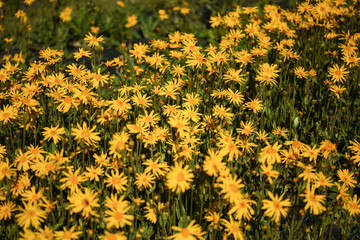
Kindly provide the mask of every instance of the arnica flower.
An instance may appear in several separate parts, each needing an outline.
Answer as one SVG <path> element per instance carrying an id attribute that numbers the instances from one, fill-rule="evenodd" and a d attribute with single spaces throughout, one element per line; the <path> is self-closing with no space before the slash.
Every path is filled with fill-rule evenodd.
<path id="1" fill-rule="evenodd" d="M 338 64 L 334 64 L 334 66 L 329 68 L 328 73 L 329 73 L 328 76 L 335 82 L 344 82 L 348 76 L 349 72 L 344 66 L 339 67 L 339 65 Z"/>
<path id="2" fill-rule="evenodd" d="M 247 195 L 248 194 L 244 194 L 247 196 L 242 196 L 236 199 L 233 206 L 228 213 L 230 215 L 234 213 L 235 213 L 236 219 L 240 221 L 244 219 L 246 220 L 250 220 L 254 213 L 254 209 L 250 206 L 257 203 L 255 201 L 248 198 Z"/>
<path id="3" fill-rule="evenodd" d="M 147 166 L 144 171 L 145 173 L 150 172 L 157 177 L 165 175 L 169 168 L 166 162 L 160 163 L 159 164 L 160 158 L 157 158 L 157 159 L 153 161 L 152 159 L 148 159 L 143 165 Z"/>
<path id="4" fill-rule="evenodd" d="M 128 203 L 128 201 L 122 201 L 122 203 L 115 207 L 105 211 L 106 215 L 108 215 L 109 216 L 105 218 L 107 223 L 105 228 L 110 229 L 114 227 L 118 229 L 123 227 L 127 225 L 131 226 L 134 218 L 134 216 L 126 213 L 131 209 L 131 207 Z"/>
<path id="5" fill-rule="evenodd" d="M 85 36 L 84 41 L 89 44 L 87 45 L 92 48 L 97 47 L 101 46 L 100 45 L 100 43 L 104 43 L 104 39 L 101 35 L 100 37 L 93 36 L 90 32 Z"/>
<path id="6" fill-rule="evenodd" d="M 99 236 L 99 239 L 102 240 L 127 240 L 128 238 L 126 237 L 124 232 L 116 232 L 110 231 L 112 232 L 106 231 L 105 230 L 105 235 L 101 236 Z"/>
<path id="7" fill-rule="evenodd" d="M 17 118 L 17 113 L 18 115 L 16 108 L 10 105 L 5 105 L 1 111 L 0 109 L 0 122 L 3 122 L 3 124 L 8 124 L 6 123 L 11 122 Z"/>
<path id="8" fill-rule="evenodd" d="M 68 22 L 71 21 L 71 17 L 73 10 L 71 8 L 67 7 L 60 13 L 60 17 L 59 15 L 60 19 L 64 22 Z"/>
<path id="9" fill-rule="evenodd" d="M 85 188 L 85 192 L 80 191 L 72 194 L 68 197 L 70 204 L 68 205 L 68 209 L 70 209 L 70 212 L 75 213 L 81 213 L 81 215 L 87 219 L 91 217 L 98 216 L 97 211 L 96 213 L 96 208 L 100 207 L 97 197 L 98 194 L 92 190 Z"/>
<path id="10" fill-rule="evenodd" d="M 343 208 L 349 211 L 350 215 L 356 217 L 358 215 L 360 215 L 360 198 L 358 198 L 357 194 L 354 194 L 353 197 L 349 197 L 344 203 L 344 204 Z"/>
<path id="11" fill-rule="evenodd" d="M 29 204 L 24 204 L 24 208 L 19 208 L 20 212 L 16 216 L 16 220 L 19 225 L 25 229 L 31 226 L 38 230 L 41 224 L 45 219 L 46 217 L 46 212 L 40 208 L 40 206 L 36 204 L 28 203 Z"/>
<path id="12" fill-rule="evenodd" d="M 141 189 L 143 186 L 146 190 L 146 188 L 151 188 L 153 183 L 154 183 L 155 178 L 152 174 L 148 172 L 143 172 L 145 173 L 137 173 L 135 184 L 137 185 L 138 189 Z"/>
<path id="13" fill-rule="evenodd" d="M 347 169 L 342 169 L 344 170 L 339 170 L 338 169 L 337 174 L 339 178 L 339 181 L 344 183 L 346 185 L 350 187 L 356 187 L 354 186 L 358 183 L 357 182 L 353 177 L 354 173 L 349 173 L 349 170 Z"/>
<path id="14" fill-rule="evenodd" d="M 127 23 L 125 25 L 126 28 L 129 28 L 135 26 L 137 23 L 138 22 L 137 17 L 136 15 L 131 15 L 127 17 Z"/>
<path id="15" fill-rule="evenodd" d="M 266 210 L 265 211 L 265 215 L 269 217 L 277 223 L 280 222 L 281 216 L 286 217 L 288 211 L 291 204 L 290 200 L 287 199 L 283 200 L 282 199 L 285 193 L 283 193 L 279 198 L 277 194 L 275 196 L 269 191 L 268 190 L 268 194 L 271 200 L 266 199 L 262 200 L 263 204 L 262 209 Z"/>
<path id="16" fill-rule="evenodd" d="M 305 197 L 304 201 L 306 202 L 305 211 L 309 209 L 311 214 L 318 215 L 325 211 L 326 209 L 323 204 L 325 203 L 326 195 L 316 195 L 315 192 L 315 187 L 311 187 L 309 183 L 306 188 L 305 193 L 300 195 L 301 196 Z"/>
<path id="17" fill-rule="evenodd" d="M 83 232 L 79 231 L 76 231 L 77 227 L 78 226 L 74 225 L 69 229 L 65 227 L 64 226 L 62 231 L 56 231 L 55 234 L 54 233 L 56 239 L 62 239 L 66 240 L 79 239 L 79 235 Z"/>
<path id="18" fill-rule="evenodd" d="M 150 206 L 150 205 L 147 201 L 147 206 L 144 207 L 145 215 L 144 215 L 146 219 L 150 221 L 150 222 L 154 224 L 155 223 L 157 222 L 157 216 L 154 208 Z"/>
<path id="19" fill-rule="evenodd" d="M 16 206 L 13 202 L 9 201 L 7 202 L 3 202 L 0 206 L 0 220 L 4 220 L 11 219 L 12 215 L 12 212 L 14 212 L 16 207 Z"/>
<path id="20" fill-rule="evenodd" d="M 185 165 L 183 169 L 182 165 L 176 161 L 175 166 L 171 167 L 170 171 L 168 172 L 166 182 L 166 186 L 172 191 L 178 193 L 182 193 L 186 191 L 186 190 L 190 188 L 190 183 L 193 181 L 194 175 L 191 170 L 190 170 L 188 165 Z"/>
<path id="21" fill-rule="evenodd" d="M 92 146 L 96 144 L 97 140 L 98 141 L 102 139 L 97 135 L 101 134 L 98 132 L 94 132 L 94 131 L 96 128 L 96 126 L 92 127 L 91 129 L 87 127 L 87 123 L 84 121 L 82 125 L 82 127 L 78 122 L 77 124 L 77 128 L 72 128 L 72 135 L 75 136 L 75 140 L 82 142 L 86 145 L 88 146 Z"/>
<path id="22" fill-rule="evenodd" d="M 267 179 L 271 185 L 273 182 L 272 178 L 277 179 L 279 175 L 279 172 L 275 170 L 273 170 L 273 165 L 269 165 L 263 164 L 261 166 L 262 174 L 266 175 L 267 177 Z"/>
<path id="23" fill-rule="evenodd" d="M 105 174 L 106 176 L 105 182 L 107 187 L 111 187 L 115 189 L 118 193 L 119 192 L 125 191 L 128 183 L 128 179 L 127 176 L 125 176 L 123 172 L 119 173 L 118 169 L 111 171 L 111 175 L 107 173 Z"/>
<path id="24" fill-rule="evenodd" d="M 44 140 L 48 140 L 52 139 L 53 140 L 56 145 L 60 139 L 61 140 L 62 137 L 59 135 L 65 134 L 65 129 L 62 127 L 60 128 L 57 126 L 53 127 L 45 127 L 43 130 Z"/>
<path id="25" fill-rule="evenodd" d="M 272 147 L 268 142 L 266 147 L 262 149 L 260 154 L 260 158 L 259 160 L 261 164 L 265 164 L 266 163 L 272 165 L 275 163 L 281 163 L 281 157 L 279 153 L 279 151 L 282 146 L 280 143 L 279 145 L 277 141 Z"/>
<path id="26" fill-rule="evenodd" d="M 234 221 L 233 217 L 231 215 L 230 217 L 230 221 L 226 220 L 227 219 L 222 219 L 222 224 L 225 228 L 225 232 L 226 231 L 228 235 L 232 235 L 233 236 L 235 240 L 244 240 L 244 235 L 240 228 L 241 226 L 241 222 L 239 221 Z"/>
<path id="27" fill-rule="evenodd" d="M 208 151 L 208 155 L 205 156 L 205 160 L 203 164 L 203 169 L 206 173 L 207 175 L 212 176 L 217 176 L 217 173 L 221 170 L 219 169 L 225 168 L 226 165 L 223 161 L 222 163 L 223 157 L 218 151 L 217 151 L 213 149 L 209 149 Z"/>
<path id="28" fill-rule="evenodd" d="M 110 155 L 113 155 L 115 158 L 123 156 L 122 155 L 122 154 L 126 149 L 126 144 L 129 138 L 129 134 L 125 133 L 127 132 L 122 132 L 120 133 L 116 133 L 112 136 L 112 140 L 110 142 Z"/>
<path id="29" fill-rule="evenodd" d="M 169 236 L 169 239 L 180 240 L 187 240 L 204 239 L 202 236 L 206 233 L 201 231 L 201 226 L 195 223 L 195 220 L 192 220 L 187 226 L 183 228 L 175 226 L 172 226 L 172 229 L 178 232 L 171 236 Z"/>
<path id="30" fill-rule="evenodd" d="M 237 176 L 228 175 L 225 179 L 222 179 L 222 184 L 220 185 L 222 189 L 220 192 L 220 194 L 225 194 L 224 198 L 228 200 L 229 200 L 230 203 L 235 203 L 237 199 L 242 197 L 243 196 L 241 190 L 245 185 L 241 183 L 243 181 L 242 180 L 237 178 Z"/>

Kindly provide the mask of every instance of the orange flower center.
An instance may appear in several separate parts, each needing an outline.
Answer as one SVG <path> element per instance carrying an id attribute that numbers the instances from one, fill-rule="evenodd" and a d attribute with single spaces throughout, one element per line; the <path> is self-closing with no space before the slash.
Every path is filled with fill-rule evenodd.
<path id="1" fill-rule="evenodd" d="M 114 214 L 114 218 L 118 221 L 121 221 L 123 217 L 123 214 L 119 212 L 117 212 Z"/>
<path id="2" fill-rule="evenodd" d="M 74 69 L 73 72 L 77 75 L 81 74 L 81 70 L 79 69 Z"/>
<path id="3" fill-rule="evenodd" d="M 276 210 L 280 210 L 281 208 L 281 206 L 279 202 L 275 201 L 274 204 L 275 211 Z"/>
<path id="4" fill-rule="evenodd" d="M 180 182 L 184 181 L 185 180 L 185 176 L 184 173 L 180 172 L 177 176 L 177 180 Z"/>
<path id="5" fill-rule="evenodd" d="M 97 81 L 101 81 L 102 80 L 102 76 L 100 75 L 96 75 L 95 80 Z"/>
<path id="6" fill-rule="evenodd" d="M 120 180 L 118 177 L 113 177 L 112 182 L 115 186 L 116 185 L 120 184 L 121 181 Z"/>
<path id="7" fill-rule="evenodd" d="M 340 70 L 336 70 L 338 71 L 335 71 L 335 75 L 340 76 L 342 75 L 342 72 Z"/>
<path id="8" fill-rule="evenodd" d="M 85 138 L 89 138 L 90 137 L 90 133 L 87 131 L 83 131 L 81 134 L 82 137 Z"/>
<path id="9" fill-rule="evenodd" d="M 64 100 L 64 101 L 66 104 L 70 104 L 72 102 L 72 98 L 70 97 L 66 97 Z"/>
<path id="10" fill-rule="evenodd" d="M 30 209 L 30 210 L 27 211 L 27 214 L 29 218 L 32 218 L 36 216 L 36 212 L 35 211 Z"/>
<path id="11" fill-rule="evenodd" d="M 359 208 L 359 207 L 356 203 L 352 203 L 350 206 L 350 208 L 354 210 L 358 210 Z"/>
<path id="12" fill-rule="evenodd" d="M 87 207 L 91 204 L 89 204 L 89 200 L 86 198 L 84 198 L 81 203 L 83 203 L 81 204 L 85 207 Z"/>
<path id="13" fill-rule="evenodd" d="M 18 159 L 20 160 L 18 161 L 23 163 L 27 161 L 27 157 L 26 156 L 22 156 Z"/>
<path id="14" fill-rule="evenodd" d="M 273 148 L 268 148 L 266 152 L 268 154 L 272 155 L 277 153 L 277 151 Z"/>
<path id="15" fill-rule="evenodd" d="M 179 121 L 176 125 L 176 128 L 181 129 L 185 126 L 181 123 Z"/>
<path id="16" fill-rule="evenodd" d="M 181 230 L 181 234 L 185 237 L 189 237 L 190 235 L 190 231 L 186 228 L 185 228 Z"/>
<path id="17" fill-rule="evenodd" d="M 50 171 L 55 169 L 55 165 L 51 163 L 50 163 L 46 165 L 45 168 L 47 171 Z"/>
<path id="18" fill-rule="evenodd" d="M 77 176 L 71 176 L 69 179 L 69 181 L 73 184 L 77 184 L 78 183 L 78 179 Z"/>
<path id="19" fill-rule="evenodd" d="M 8 119 L 10 117 L 10 113 L 6 112 L 2 114 L 2 115 L 4 119 Z"/>
<path id="20" fill-rule="evenodd" d="M 316 203 L 317 201 L 316 195 L 311 194 L 309 197 L 309 201 Z"/>
<path id="21" fill-rule="evenodd" d="M 73 232 L 67 231 L 65 232 L 64 233 L 63 238 L 67 239 L 71 239 L 72 233 Z"/>
<path id="22" fill-rule="evenodd" d="M 236 193 L 238 190 L 237 186 L 234 184 L 230 184 L 229 187 L 232 192 Z"/>

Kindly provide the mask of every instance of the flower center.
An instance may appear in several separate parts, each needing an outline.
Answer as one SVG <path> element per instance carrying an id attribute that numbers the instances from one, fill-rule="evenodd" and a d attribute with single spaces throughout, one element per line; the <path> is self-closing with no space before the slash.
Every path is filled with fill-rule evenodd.
<path id="1" fill-rule="evenodd" d="M 190 232 L 187 228 L 183 228 L 185 229 L 182 229 L 181 234 L 185 237 L 189 237 L 190 236 Z"/>
<path id="2" fill-rule="evenodd" d="M 177 180 L 180 182 L 185 180 L 185 176 L 184 173 L 180 172 L 177 176 Z"/>

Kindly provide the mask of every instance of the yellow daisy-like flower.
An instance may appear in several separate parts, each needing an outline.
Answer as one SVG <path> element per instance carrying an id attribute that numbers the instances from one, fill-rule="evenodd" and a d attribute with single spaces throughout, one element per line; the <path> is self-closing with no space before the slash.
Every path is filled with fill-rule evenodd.
<path id="1" fill-rule="evenodd" d="M 351 198 L 351 197 L 348 198 L 343 207 L 344 209 L 348 210 L 351 216 L 353 216 L 360 215 L 360 198 L 358 198 L 357 194 L 353 194 L 355 195 Z"/>
<path id="2" fill-rule="evenodd" d="M 31 226 L 32 226 L 36 229 L 39 229 L 41 223 L 45 220 L 46 216 L 46 212 L 40 208 L 40 206 L 36 204 L 32 204 L 30 203 L 28 204 L 24 204 L 24 208 L 19 208 L 20 212 L 16 216 L 16 220 L 19 225 L 25 229 Z"/>
<path id="3" fill-rule="evenodd" d="M 92 127 L 91 129 L 87 127 L 87 123 L 84 121 L 82 125 L 82 127 L 78 122 L 77 124 L 77 128 L 72 128 L 72 135 L 75 136 L 75 140 L 85 143 L 87 146 L 95 145 L 95 143 L 101 139 L 98 135 L 101 133 L 97 132 L 93 132 L 96 128 L 96 126 Z"/>
<path id="4" fill-rule="evenodd" d="M 328 76 L 331 77 L 334 82 L 344 82 L 346 79 L 349 73 L 349 71 L 343 66 L 341 66 L 340 68 L 338 64 L 334 64 L 334 66 L 329 68 L 328 73 L 329 73 Z"/>
<path id="5" fill-rule="evenodd" d="M 306 189 L 305 193 L 300 195 L 305 197 L 304 201 L 306 202 L 305 211 L 309 209 L 310 209 L 310 213 L 316 215 L 320 214 L 327 209 L 322 205 L 325 203 L 326 195 L 316 195 L 315 193 L 315 189 L 314 187 L 310 187 L 310 184 L 308 184 L 306 188 Z"/>
<path id="6" fill-rule="evenodd" d="M 44 140 L 48 140 L 53 139 L 54 143 L 57 144 L 59 140 L 63 137 L 59 136 L 65 133 L 65 129 L 62 127 L 60 128 L 57 126 L 54 127 L 45 127 L 43 130 Z"/>
<path id="7" fill-rule="evenodd" d="M 279 198 L 277 194 L 275 196 L 270 192 L 268 190 L 268 194 L 271 200 L 266 199 L 262 200 L 263 204 L 262 210 L 263 208 L 265 211 L 265 215 L 269 217 L 276 222 L 280 222 L 281 216 L 286 217 L 287 213 L 289 209 L 287 208 L 291 206 L 291 202 L 287 199 L 283 200 L 284 192 Z"/>
<path id="8" fill-rule="evenodd" d="M 183 169 L 180 163 L 176 162 L 175 164 L 168 173 L 167 175 L 166 186 L 172 191 L 177 193 L 181 193 L 186 191 L 186 190 L 190 188 L 190 183 L 193 181 L 194 175 L 187 164 Z"/>
<path id="9" fill-rule="evenodd" d="M 171 236 L 169 236 L 169 239 L 180 240 L 184 240 L 189 239 L 187 240 L 203 239 L 202 235 L 206 234 L 204 233 L 206 232 L 202 232 L 201 226 L 197 224 L 195 224 L 195 220 L 192 220 L 189 224 L 189 225 L 183 228 L 175 226 L 172 227 L 173 231 L 174 230 L 179 232 Z"/>
<path id="10" fill-rule="evenodd" d="M 281 157 L 279 153 L 279 151 L 282 146 L 280 143 L 279 145 L 277 141 L 272 147 L 268 142 L 266 147 L 262 149 L 261 153 L 260 154 L 260 159 L 259 161 L 263 164 L 267 163 L 270 165 L 274 164 L 275 163 L 281 163 Z"/>
<path id="11" fill-rule="evenodd" d="M 81 213 L 82 216 L 88 219 L 92 216 L 98 216 L 97 212 L 94 209 L 100 207 L 97 197 L 97 192 L 95 192 L 87 188 L 86 188 L 84 193 L 80 191 L 73 194 L 68 197 L 68 199 L 70 203 L 68 207 L 72 213 Z"/>
<path id="12" fill-rule="evenodd" d="M 148 172 L 143 172 L 145 173 L 137 173 L 135 184 L 137 185 L 138 189 L 141 189 L 141 187 L 147 188 L 151 188 L 153 183 L 154 183 L 155 178 L 152 174 Z"/>
<path id="13" fill-rule="evenodd" d="M 104 39 L 101 35 L 100 37 L 93 36 L 90 32 L 86 35 L 85 36 L 84 41 L 89 44 L 87 45 L 92 48 L 95 47 L 99 47 L 100 42 L 101 43 L 104 43 Z"/>

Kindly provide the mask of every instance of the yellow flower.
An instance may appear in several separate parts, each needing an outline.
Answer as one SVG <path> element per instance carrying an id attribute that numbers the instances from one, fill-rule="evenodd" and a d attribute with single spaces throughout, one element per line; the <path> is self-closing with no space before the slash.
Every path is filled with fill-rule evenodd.
<path id="1" fill-rule="evenodd" d="M 97 193 L 92 190 L 85 188 L 85 192 L 80 191 L 72 194 L 67 197 L 70 203 L 68 206 L 68 210 L 69 208 L 71 213 L 81 213 L 81 215 L 87 219 L 91 217 L 98 217 L 98 215 L 94 209 L 100 207 L 97 197 Z"/>
<path id="2" fill-rule="evenodd" d="M 75 172 L 71 173 L 72 169 L 71 167 L 68 173 L 63 173 L 64 177 L 59 181 L 64 183 L 61 185 L 61 189 L 65 189 L 68 188 L 70 189 L 70 193 L 72 194 L 79 191 L 79 186 L 81 186 L 81 183 L 85 181 L 86 179 L 83 174 L 84 173 L 80 174 L 79 173 L 81 169 L 82 168 L 78 168 Z"/>
<path id="3" fill-rule="evenodd" d="M 63 137 L 59 136 L 65 133 L 65 129 L 62 127 L 60 128 L 57 126 L 54 127 L 44 127 L 43 131 L 44 139 L 44 140 L 48 140 L 53 139 L 54 143 L 57 144 L 59 140 Z"/>
<path id="4" fill-rule="evenodd" d="M 138 189 L 141 189 L 142 185 L 145 188 L 151 188 L 155 178 L 151 173 L 145 172 L 143 173 L 137 173 L 135 184 L 137 185 Z"/>
<path id="5" fill-rule="evenodd" d="M 145 214 L 145 218 L 151 222 L 152 223 L 156 223 L 157 221 L 157 216 L 154 208 L 150 207 L 150 205 L 147 201 L 147 205 L 148 206 L 144 207 Z"/>
<path id="6" fill-rule="evenodd" d="M 271 165 L 275 163 L 281 163 L 281 157 L 279 153 L 279 151 L 282 146 L 280 143 L 279 145 L 277 141 L 272 147 L 269 143 L 265 143 L 268 145 L 266 147 L 262 149 L 260 155 L 260 160 L 259 158 L 260 163 L 264 164 L 266 163 Z"/>
<path id="7" fill-rule="evenodd" d="M 11 219 L 12 215 L 12 212 L 14 212 L 16 207 L 16 206 L 13 202 L 9 201 L 5 202 L 3 202 L 0 206 L 0 220 L 4 220 Z"/>
<path id="8" fill-rule="evenodd" d="M 102 240 L 125 240 L 129 239 L 124 235 L 124 232 L 113 232 L 113 231 L 111 232 L 105 231 L 105 235 L 103 236 L 99 236 L 99 239 Z"/>
<path id="9" fill-rule="evenodd" d="M 116 207 L 113 207 L 108 210 L 105 211 L 105 214 L 109 216 L 105 218 L 107 223 L 106 226 L 107 229 L 111 229 L 113 227 L 117 228 L 121 228 L 127 225 L 131 226 L 134 218 L 134 216 L 129 214 L 126 214 L 131 208 L 128 201 L 122 201 L 123 197 Z"/>
<path id="10" fill-rule="evenodd" d="M 234 221 L 232 216 L 230 216 L 230 221 L 223 219 L 221 220 L 222 224 L 225 228 L 225 230 L 229 236 L 231 234 L 234 238 L 236 240 L 244 240 L 244 235 L 240 228 L 241 224 L 240 221 Z"/>
<path id="11" fill-rule="evenodd" d="M 55 239 L 58 240 L 67 240 L 78 239 L 80 234 L 83 232 L 79 231 L 76 231 L 77 227 L 78 226 L 74 225 L 69 229 L 68 229 L 65 227 L 64 226 L 62 231 L 56 231 L 55 234 Z"/>
<path id="12" fill-rule="evenodd" d="M 244 219 L 249 221 L 254 213 L 254 209 L 250 206 L 257 203 L 255 201 L 248 198 L 242 196 L 242 197 L 236 199 L 234 203 L 234 205 L 230 210 L 228 214 L 230 215 L 231 214 L 235 213 L 236 215 L 236 219 L 240 221 Z"/>
<path id="13" fill-rule="evenodd" d="M 84 121 L 82 125 L 82 127 L 78 122 L 77 124 L 77 128 L 72 128 L 72 136 L 75 136 L 75 140 L 82 142 L 86 145 L 88 146 L 95 145 L 95 143 L 101 139 L 98 135 L 101 133 L 97 132 L 93 132 L 96 128 L 96 126 L 92 127 L 91 129 L 87 127 L 87 123 Z"/>
<path id="14" fill-rule="evenodd" d="M 242 181 L 241 179 L 237 179 L 237 176 L 228 175 L 227 178 L 223 179 L 223 183 L 220 185 L 222 189 L 220 192 L 220 194 L 225 194 L 224 198 L 228 200 L 229 200 L 230 203 L 235 203 L 238 199 L 243 197 L 241 190 L 245 185 L 241 183 Z"/>
<path id="15" fill-rule="evenodd" d="M 344 169 L 342 170 L 338 170 L 337 173 L 339 178 L 339 182 L 343 182 L 346 185 L 350 187 L 356 187 L 354 186 L 358 183 L 357 182 L 353 177 L 354 173 L 349 173 L 349 171 L 348 169 Z"/>
<path id="16" fill-rule="evenodd" d="M 206 234 L 204 233 L 206 232 L 202 232 L 201 226 L 197 224 L 195 224 L 195 220 L 192 220 L 187 226 L 183 228 L 175 226 L 172 226 L 172 229 L 178 232 L 171 236 L 169 236 L 169 239 L 180 240 L 185 240 L 187 239 L 192 240 L 199 239 L 203 239 L 202 235 Z"/>
<path id="17" fill-rule="evenodd" d="M 16 220 L 20 227 L 23 227 L 24 229 L 28 228 L 32 225 L 35 229 L 39 229 L 41 223 L 45 221 L 46 216 L 46 212 L 40 208 L 40 206 L 36 204 L 28 203 L 29 204 L 24 204 L 24 208 L 19 207 L 20 212 L 16 216 Z"/>
<path id="18" fill-rule="evenodd" d="M 225 167 L 227 165 L 223 162 L 222 161 L 223 157 L 219 152 L 214 150 L 215 149 L 209 149 L 208 151 L 208 155 L 205 156 L 205 160 L 203 164 L 203 168 L 207 175 L 212 176 L 217 176 L 217 174 L 220 170 L 221 169 Z"/>
<path id="19" fill-rule="evenodd" d="M 128 179 L 127 176 L 125 176 L 123 172 L 119 173 L 120 172 L 116 169 L 111 171 L 111 175 L 107 174 L 107 173 L 105 174 L 107 178 L 106 178 L 105 182 L 107 187 L 111 187 L 118 191 L 119 192 L 125 191 L 128 183 Z"/>
<path id="20" fill-rule="evenodd" d="M 315 189 L 314 187 L 310 187 L 310 184 L 308 184 L 306 188 L 305 193 L 300 195 L 305 197 L 304 201 L 306 202 L 305 211 L 309 209 L 310 209 L 310 213 L 316 215 L 320 214 L 327 209 L 322 205 L 325 203 L 326 195 L 316 195 L 315 193 Z"/>
<path id="21" fill-rule="evenodd" d="M 127 22 L 125 26 L 127 28 L 129 28 L 135 26 L 137 23 L 138 22 L 137 17 L 136 15 L 131 15 L 127 17 Z"/>
<path id="22" fill-rule="evenodd" d="M 273 178 L 277 179 L 279 174 L 279 172 L 275 170 L 272 169 L 273 166 L 271 165 L 262 164 L 261 166 L 262 174 L 265 174 L 267 176 L 267 180 L 272 184 L 273 182 L 272 178 Z"/>
<path id="23" fill-rule="evenodd" d="M 71 17 L 73 10 L 71 8 L 67 7 L 60 13 L 60 18 L 63 22 L 67 22 L 71 21 Z"/>
<path id="24" fill-rule="evenodd" d="M 176 162 L 175 166 L 171 167 L 170 171 L 168 172 L 166 182 L 166 186 L 172 191 L 178 193 L 182 193 L 186 191 L 186 190 L 190 188 L 190 183 L 193 181 L 194 175 L 187 164 L 183 169 L 180 163 Z"/>
<path id="25" fill-rule="evenodd" d="M 169 168 L 166 162 L 160 163 L 159 164 L 160 158 L 157 158 L 154 162 L 152 159 L 148 159 L 148 160 L 142 164 L 148 166 L 146 167 L 144 172 L 149 172 L 151 171 L 156 177 L 163 176 L 165 175 Z"/>
<path id="26" fill-rule="evenodd" d="M 87 45 L 92 48 L 95 47 L 99 47 L 100 45 L 100 43 L 104 43 L 104 39 L 101 35 L 100 37 L 93 36 L 90 32 L 86 35 L 85 36 L 84 41 L 89 44 Z"/>
<path id="27" fill-rule="evenodd" d="M 345 202 L 343 208 L 349 211 L 350 215 L 356 217 L 358 215 L 360 215 L 360 198 L 357 197 L 357 194 L 354 194 L 352 198 L 350 196 Z"/>
<path id="28" fill-rule="evenodd" d="M 266 210 L 265 211 L 265 215 L 266 215 L 276 222 L 280 222 L 281 216 L 286 217 L 289 209 L 287 208 L 291 206 L 291 204 L 290 200 L 286 199 L 287 200 L 282 200 L 284 193 L 279 197 L 278 197 L 277 193 L 275 196 L 269 191 L 268 190 L 268 194 L 271 200 L 266 199 L 262 200 L 263 204 L 262 209 Z"/>
<path id="29" fill-rule="evenodd" d="M 17 118 L 17 109 L 14 107 L 10 105 L 5 105 L 1 111 L 0 109 L 0 122 L 3 122 L 3 124 L 7 124 L 9 122 L 13 122 L 11 121 Z"/>
<path id="30" fill-rule="evenodd" d="M 348 76 L 349 72 L 344 66 L 339 67 L 339 65 L 338 64 L 334 64 L 334 66 L 329 68 L 328 73 L 329 73 L 328 76 L 331 77 L 334 82 L 344 82 Z"/>
<path id="31" fill-rule="evenodd" d="M 115 158 L 119 157 L 119 159 L 122 155 L 122 154 L 126 149 L 126 144 L 129 138 L 129 134 L 126 133 L 126 132 L 122 132 L 120 133 L 116 133 L 112 136 L 112 140 L 110 142 L 110 155 L 114 155 Z"/>
<path id="32" fill-rule="evenodd" d="M 98 85 L 103 86 L 105 84 L 107 84 L 109 79 L 109 75 L 106 74 L 102 75 L 100 73 L 101 69 L 99 68 L 97 72 L 98 73 L 94 73 L 90 75 L 92 76 L 90 79 L 91 82 L 93 87 L 96 89 L 100 86 Z"/>

